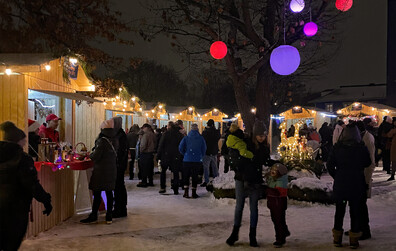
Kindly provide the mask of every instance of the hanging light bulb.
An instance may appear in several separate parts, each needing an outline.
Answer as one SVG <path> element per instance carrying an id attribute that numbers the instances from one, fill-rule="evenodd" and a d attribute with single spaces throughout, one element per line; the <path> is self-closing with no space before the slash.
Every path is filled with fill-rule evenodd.
<path id="1" fill-rule="evenodd" d="M 122 90 L 121 86 L 119 89 L 120 93 Z"/>
<path id="2" fill-rule="evenodd" d="M 116 102 L 112 102 L 112 105 L 115 106 L 116 104 Z"/>
<path id="3" fill-rule="evenodd" d="M 133 96 L 132 101 L 135 102 L 136 98 L 134 97 Z"/>
<path id="4" fill-rule="evenodd" d="M 304 25 L 304 31 L 305 35 L 309 37 L 313 36 L 317 33 L 318 29 L 318 26 L 313 22 L 309 22 Z"/>
<path id="5" fill-rule="evenodd" d="M 305 7 L 305 3 L 304 0 L 292 0 L 290 3 L 290 8 L 292 12 L 297 13 L 301 12 L 304 8 Z"/>
<path id="6" fill-rule="evenodd" d="M 116 99 L 120 99 L 120 97 L 118 96 L 116 96 Z"/>
<path id="7" fill-rule="evenodd" d="M 5 74 L 10 75 L 12 74 L 12 70 L 8 68 L 8 69 L 5 70 Z"/>
<path id="8" fill-rule="evenodd" d="M 213 58 L 217 59 L 221 59 L 225 57 L 227 53 L 227 46 L 224 42 L 220 41 L 217 41 L 213 43 L 210 48 L 210 53 Z"/>
<path id="9" fill-rule="evenodd" d="M 103 102 L 103 105 L 106 106 L 108 104 L 105 102 Z"/>
<path id="10" fill-rule="evenodd" d="M 45 64 L 45 68 L 47 71 L 51 70 L 51 66 L 47 64 L 46 66 Z"/>

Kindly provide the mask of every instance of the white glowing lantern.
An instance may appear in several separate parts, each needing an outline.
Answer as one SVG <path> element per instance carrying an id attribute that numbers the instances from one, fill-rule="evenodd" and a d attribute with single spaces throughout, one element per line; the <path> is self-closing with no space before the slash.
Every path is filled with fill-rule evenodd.
<path id="1" fill-rule="evenodd" d="M 305 5 L 305 4 L 304 0 L 292 0 L 290 3 L 290 7 L 291 11 L 295 12 L 293 13 L 298 13 L 302 11 L 304 9 Z"/>
<path id="2" fill-rule="evenodd" d="M 12 70 L 10 69 L 6 69 L 5 72 L 5 74 L 10 75 L 12 74 Z"/>

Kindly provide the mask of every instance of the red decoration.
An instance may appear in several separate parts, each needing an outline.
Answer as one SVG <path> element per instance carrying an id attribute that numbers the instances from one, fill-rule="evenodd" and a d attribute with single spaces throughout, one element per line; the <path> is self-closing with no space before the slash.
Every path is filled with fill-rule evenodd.
<path id="1" fill-rule="evenodd" d="M 336 0 L 336 1 L 335 5 L 338 10 L 345 12 L 349 10 L 352 6 L 353 4 L 353 0 Z"/>
<path id="2" fill-rule="evenodd" d="M 210 48 L 210 53 L 213 58 L 218 59 L 222 59 L 226 56 L 227 52 L 227 47 L 225 43 L 221 41 L 217 41 L 213 43 Z"/>

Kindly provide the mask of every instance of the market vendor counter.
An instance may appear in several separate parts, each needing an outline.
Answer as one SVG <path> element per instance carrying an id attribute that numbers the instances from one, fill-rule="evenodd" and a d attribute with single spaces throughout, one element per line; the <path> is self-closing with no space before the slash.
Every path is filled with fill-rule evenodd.
<path id="1" fill-rule="evenodd" d="M 38 173 L 38 178 L 41 184 L 46 191 L 51 194 L 52 205 L 53 207 L 52 213 L 48 216 L 42 214 L 44 207 L 42 204 L 33 199 L 32 204 L 32 211 L 27 232 L 26 237 L 34 236 L 42 232 L 47 230 L 73 216 L 75 212 L 75 196 L 74 179 L 75 171 L 81 172 L 85 172 L 93 166 L 93 162 L 89 160 L 90 161 L 75 161 L 63 163 L 58 163 L 54 164 L 49 162 L 35 162 L 35 166 Z"/>

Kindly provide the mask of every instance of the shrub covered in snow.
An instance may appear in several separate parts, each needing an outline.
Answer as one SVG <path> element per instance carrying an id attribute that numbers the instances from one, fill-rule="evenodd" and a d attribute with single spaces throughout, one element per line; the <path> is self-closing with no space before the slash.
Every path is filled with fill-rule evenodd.
<path id="1" fill-rule="evenodd" d="M 315 202 L 327 204 L 333 204 L 332 193 L 332 183 L 320 180 L 315 177 L 313 178 L 307 177 L 304 177 L 293 180 L 289 183 L 288 198 L 303 201 Z"/>

